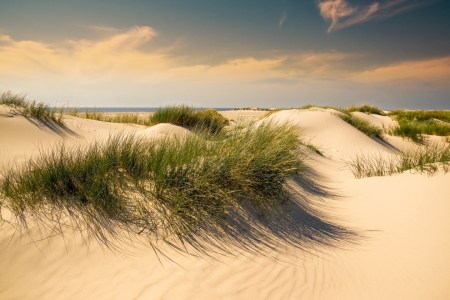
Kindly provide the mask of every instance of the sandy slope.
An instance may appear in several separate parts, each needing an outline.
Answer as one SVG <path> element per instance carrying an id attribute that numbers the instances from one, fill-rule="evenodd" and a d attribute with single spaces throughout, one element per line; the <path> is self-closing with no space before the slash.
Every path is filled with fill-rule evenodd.
<path id="1" fill-rule="evenodd" d="M 356 179 L 344 166 L 344 160 L 359 152 L 393 152 L 391 145 L 369 138 L 329 112 L 323 111 L 283 111 L 272 115 L 273 120 L 289 121 L 297 125 L 311 142 L 324 148 L 332 159 L 313 155 L 308 163 L 318 172 L 311 174 L 306 184 L 292 183 L 311 202 L 321 201 L 322 207 L 337 224 L 356 229 L 363 237 L 341 242 L 342 248 L 313 245 L 305 240 L 299 249 L 281 240 L 275 248 L 257 252 L 245 251 L 238 247 L 231 249 L 235 256 L 195 257 L 181 254 L 167 247 L 160 249 L 168 258 L 154 253 L 152 249 L 143 245 L 126 246 L 124 252 L 113 253 L 92 242 L 89 247 L 82 243 L 80 236 L 67 233 L 64 239 L 58 236 L 32 243 L 29 236 L 14 236 L 14 227 L 4 225 L 0 233 L 0 299 L 450 299 L 450 228 L 448 187 L 450 182 L 450 174 L 439 174 L 432 177 L 407 173 L 391 177 Z M 49 147 L 55 142 L 64 139 L 69 142 L 78 142 L 104 136 L 114 130 L 153 131 L 140 126 L 112 124 L 74 118 L 68 118 L 68 133 L 55 132 L 19 116 L 10 117 L 4 107 L 0 109 L 0 162 L 3 169 L 12 158 L 20 161 L 22 157 L 36 152 L 35 144 L 40 143 Z M 165 124 L 157 134 L 169 134 L 181 130 Z M 260 236 L 261 241 L 267 240 L 270 236 L 270 231 Z M 306 199 L 298 197 L 293 201 L 301 203 Z M 292 205 L 290 215 L 297 209 Z"/>

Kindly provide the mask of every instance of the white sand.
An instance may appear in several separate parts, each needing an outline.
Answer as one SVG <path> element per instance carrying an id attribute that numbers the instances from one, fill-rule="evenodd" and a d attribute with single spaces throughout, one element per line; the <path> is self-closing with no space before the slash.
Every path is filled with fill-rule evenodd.
<path id="1" fill-rule="evenodd" d="M 136 133 L 137 136 L 141 136 L 149 138 L 162 138 L 175 135 L 179 137 L 184 137 L 194 133 L 181 126 L 179 126 L 167 123 L 162 123 L 156 125 L 140 131 Z"/>
<path id="2" fill-rule="evenodd" d="M 317 186 L 323 185 L 327 193 L 312 192 L 306 196 L 322 201 L 324 211 L 328 211 L 337 223 L 356 229 L 366 237 L 355 240 L 356 244 L 334 247 L 300 245 L 303 249 L 295 248 L 282 240 L 274 249 L 256 253 L 240 249 L 231 250 L 236 256 L 209 258 L 184 255 L 167 247 L 161 249 L 170 260 L 161 256 L 157 257 L 152 248 L 141 245 L 126 246 L 127 252 L 113 252 L 103 249 L 93 241 L 88 248 L 76 234 L 67 234 L 64 239 L 57 236 L 33 243 L 27 235 L 19 236 L 11 226 L 3 225 L 0 235 L 0 300 L 17 299 L 356 299 L 450 299 L 450 203 L 449 198 L 450 174 L 441 173 L 432 177 L 408 173 L 387 177 L 355 179 L 342 161 L 360 152 L 377 153 L 392 153 L 392 147 L 368 137 L 327 111 L 281 111 L 271 116 L 275 120 L 290 121 L 301 129 L 305 137 L 324 149 L 331 159 L 314 154 L 308 162 L 318 173 Z M 115 130 L 131 130 L 143 134 L 147 131 L 160 135 L 184 131 L 164 124 L 148 129 L 142 126 L 105 123 L 68 117 L 68 130 L 62 134 L 32 123 L 21 116 L 11 116 L 8 109 L 0 106 L 0 167 L 5 168 L 13 159 L 20 163 L 25 155 L 29 156 L 36 153 L 38 143 L 45 149 L 64 139 L 68 142 L 77 143 L 106 135 Z M 388 137 L 403 146 L 411 143 L 396 138 Z M 308 186 L 291 184 L 306 194 Z M 383 118 L 372 122 L 390 122 Z M 261 235 L 261 242 L 270 236 Z"/>

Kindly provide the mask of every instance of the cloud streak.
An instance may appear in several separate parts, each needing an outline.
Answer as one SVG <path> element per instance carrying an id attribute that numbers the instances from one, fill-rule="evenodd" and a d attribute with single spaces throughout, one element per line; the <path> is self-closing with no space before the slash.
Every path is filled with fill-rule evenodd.
<path id="1" fill-rule="evenodd" d="M 446 57 L 426 60 L 411 61 L 401 62 L 403 63 L 378 68 L 372 71 L 366 71 L 361 73 L 354 77 L 354 80 L 360 82 L 366 82 L 375 83 L 382 82 L 394 84 L 398 84 L 398 82 L 408 82 L 412 84 L 423 83 L 433 83 L 447 85 L 450 81 L 450 56 Z"/>
<path id="2" fill-rule="evenodd" d="M 287 14 L 286 10 L 284 10 L 281 15 L 281 17 L 279 23 L 279 28 L 281 28 L 283 24 L 286 20 L 287 18 Z"/>
<path id="3" fill-rule="evenodd" d="M 376 1 L 369 5 L 365 6 L 352 6 L 347 0 L 323 0 L 317 2 L 320 13 L 324 20 L 331 21 L 330 27 L 327 29 L 328 33 L 354 25 L 376 19 L 388 18 L 412 9 L 420 5 L 426 4 L 424 0 L 392 0 L 381 2 Z"/>

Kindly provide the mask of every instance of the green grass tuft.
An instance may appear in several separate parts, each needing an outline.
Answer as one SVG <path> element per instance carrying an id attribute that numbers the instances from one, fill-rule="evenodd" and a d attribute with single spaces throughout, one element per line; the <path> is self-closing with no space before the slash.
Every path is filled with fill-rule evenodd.
<path id="1" fill-rule="evenodd" d="M 393 110 L 388 115 L 394 117 L 398 122 L 398 126 L 391 127 L 387 131 L 389 134 L 403 137 L 403 138 L 407 138 L 415 142 L 423 142 L 424 138 L 423 134 L 431 135 L 446 136 L 450 136 L 450 111 L 422 111 L 424 110 L 415 111 Z"/>
<path id="2" fill-rule="evenodd" d="M 137 233 L 168 238 L 173 235 L 184 236 L 200 228 L 215 226 L 232 215 L 237 206 L 245 202 L 262 214 L 277 210 L 277 206 L 288 199 L 289 193 L 285 181 L 303 170 L 303 156 L 297 149 L 299 138 L 294 128 L 286 125 L 263 122 L 259 126 L 253 125 L 243 130 L 228 130 L 226 134 L 216 134 L 211 139 L 210 133 L 191 135 L 183 139 L 163 139 L 158 141 L 141 139 L 125 134 L 111 135 L 107 141 L 75 146 L 69 149 L 62 145 L 57 146 L 49 154 L 42 153 L 37 157 L 27 162 L 23 168 L 6 170 L 0 180 L 0 206 L 5 207 L 24 223 L 28 216 L 37 216 L 37 219 L 55 220 L 62 214 L 72 218 L 71 224 L 80 230 L 88 229 L 101 239 L 105 236 L 105 224 L 114 224 L 128 228 Z"/>
<path id="3" fill-rule="evenodd" d="M 38 120 L 42 122 L 54 122 L 62 127 L 64 124 L 63 118 L 64 114 L 64 108 L 51 107 L 41 102 L 33 101 L 26 101 L 26 94 L 12 94 L 10 90 L 1 94 L 0 99 L 0 104 L 7 105 L 16 108 L 23 116 L 33 118 Z"/>
<path id="4" fill-rule="evenodd" d="M 397 120 L 418 121 L 427 121 L 435 119 L 450 123 L 450 111 L 430 111 L 418 110 L 414 111 L 398 110 L 394 110 L 388 113 L 389 116 L 394 116 Z"/>
<path id="5" fill-rule="evenodd" d="M 328 109 L 332 109 L 348 114 L 352 112 L 357 111 L 366 113 L 373 114 L 385 115 L 384 112 L 375 106 L 369 104 L 365 104 L 361 106 L 356 107 L 352 105 L 347 108 L 343 108 L 330 105 L 326 105 L 322 106 L 316 104 L 310 103 L 309 103 L 299 108 L 302 109 L 308 109 L 316 107 L 319 108 Z"/>
<path id="6" fill-rule="evenodd" d="M 352 105 L 347 108 L 348 112 L 352 112 L 356 111 L 366 113 L 372 114 L 385 115 L 385 114 L 382 110 L 375 106 L 368 104 L 364 104 L 364 105 L 356 107 L 353 105 Z"/>
<path id="7" fill-rule="evenodd" d="M 403 119 L 399 121 L 399 125 L 392 127 L 388 129 L 388 133 L 392 135 L 399 136 L 410 139 L 415 142 L 424 142 L 424 134 L 430 135 L 445 136 L 450 136 L 450 125 L 443 122 L 437 122 L 432 120 L 424 121 L 408 121 Z"/>
<path id="8" fill-rule="evenodd" d="M 382 139 L 384 139 L 383 130 L 380 128 L 376 126 L 372 125 L 367 121 L 361 118 L 354 116 L 350 114 L 339 114 L 338 116 L 343 120 L 356 128 L 368 136 L 373 136 Z"/>
<path id="9" fill-rule="evenodd" d="M 168 106 L 160 108 L 152 115 L 150 117 L 147 124 L 151 126 L 161 123 L 169 123 L 182 126 L 193 129 L 201 130 L 206 129 L 213 133 L 218 133 L 223 130 L 225 126 L 229 125 L 229 121 L 214 109 L 201 110 L 197 110 L 190 106 L 184 105 L 180 105 L 176 106 Z"/>
<path id="10" fill-rule="evenodd" d="M 439 143 L 432 143 L 427 145 L 416 148 L 403 151 L 399 154 L 386 159 L 381 156 L 359 155 L 352 161 L 347 163 L 356 178 L 391 175 L 410 170 L 414 170 L 420 173 L 424 173 L 431 175 L 439 171 L 439 167 L 443 168 L 447 173 L 450 160 L 450 145 Z"/>

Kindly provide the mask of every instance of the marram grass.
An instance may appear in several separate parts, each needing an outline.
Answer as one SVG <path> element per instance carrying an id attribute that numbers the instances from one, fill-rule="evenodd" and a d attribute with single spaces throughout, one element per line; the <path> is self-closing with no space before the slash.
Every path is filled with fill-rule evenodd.
<path id="1" fill-rule="evenodd" d="M 380 128 L 371 124 L 368 121 L 350 114 L 342 114 L 338 115 L 341 119 L 353 126 L 368 136 L 373 136 L 384 140 L 383 129 Z"/>
<path id="2" fill-rule="evenodd" d="M 430 143 L 430 144 L 406 150 L 397 155 L 393 155 L 388 158 L 385 158 L 380 155 L 359 155 L 350 162 L 347 162 L 347 164 L 356 178 L 372 177 L 377 176 L 389 176 L 410 170 L 431 175 L 436 173 L 440 170 L 448 171 L 450 160 L 450 145 L 443 143 Z"/>
<path id="3" fill-rule="evenodd" d="M 137 233 L 166 239 L 172 236 L 183 236 L 199 229 L 225 222 L 244 201 L 262 214 L 277 210 L 278 205 L 285 202 L 289 194 L 286 184 L 286 180 L 302 171 L 304 156 L 296 150 L 300 139 L 294 128 L 287 125 L 264 122 L 258 126 L 254 125 L 243 130 L 236 130 L 211 137 L 207 131 L 208 140 L 201 134 L 190 135 L 182 139 L 143 140 L 129 134 L 113 134 L 105 141 L 76 146 L 69 148 L 61 144 L 48 153 L 42 153 L 25 164 L 23 168 L 10 169 L 4 172 L 0 181 L 0 206 L 11 211 L 21 224 L 26 224 L 27 217 L 54 222 L 62 215 L 68 216 L 74 229 L 87 230 L 100 239 L 104 239 L 109 229 L 105 224 L 121 226 Z"/>
<path id="4" fill-rule="evenodd" d="M 405 119 L 400 119 L 397 126 L 394 126 L 387 129 L 387 132 L 391 135 L 400 136 L 411 140 L 417 143 L 424 141 L 424 135 L 450 136 L 450 123 L 444 122 L 438 122 L 433 120 L 421 121 L 409 121 Z"/>
<path id="5" fill-rule="evenodd" d="M 360 106 L 351 105 L 347 108 L 338 107 L 330 105 L 318 105 L 313 103 L 309 103 L 299 108 L 302 109 L 308 109 L 316 107 L 318 108 L 329 109 L 334 109 L 338 111 L 342 112 L 346 114 L 349 114 L 356 111 L 361 112 L 372 114 L 374 114 L 385 115 L 383 111 L 377 107 L 369 104 L 364 104 Z"/>
<path id="6" fill-rule="evenodd" d="M 54 122 L 60 126 L 64 125 L 63 115 L 64 109 L 62 108 L 51 107 L 43 103 L 44 102 L 30 101 L 26 100 L 26 94 L 13 94 L 10 90 L 1 94 L 0 99 L 0 105 L 7 105 L 16 108 L 18 112 L 24 116 L 36 119 L 42 122 Z"/>
<path id="7" fill-rule="evenodd" d="M 400 136 L 411 140 L 415 142 L 423 142 L 425 134 L 429 135 L 446 136 L 450 136 L 450 111 L 427 111 L 419 110 L 415 111 L 397 110 L 393 110 L 387 114 L 398 121 L 398 125 L 387 129 L 387 132 L 392 135 Z"/>
<path id="8" fill-rule="evenodd" d="M 229 124 L 229 120 L 213 109 L 200 110 L 187 105 L 176 105 L 174 106 L 167 106 L 159 108 L 147 118 L 142 117 L 137 113 L 121 113 L 111 114 L 98 112 L 96 109 L 82 112 L 75 108 L 68 111 L 66 113 L 72 116 L 106 122 L 117 123 L 127 123 L 151 126 L 163 123 L 171 123 L 171 124 L 183 126 L 190 129 L 203 131 L 206 130 L 213 134 L 219 133 Z"/>
<path id="9" fill-rule="evenodd" d="M 229 125 L 229 121 L 214 109 L 200 110 L 194 109 L 193 107 L 185 105 L 179 105 L 177 106 L 168 106 L 160 108 L 153 114 L 149 118 L 148 125 L 152 126 L 161 123 L 169 123 L 182 126 L 193 129 L 196 128 L 202 128 L 207 129 L 212 133 L 218 133 L 223 130 L 225 126 Z"/>

